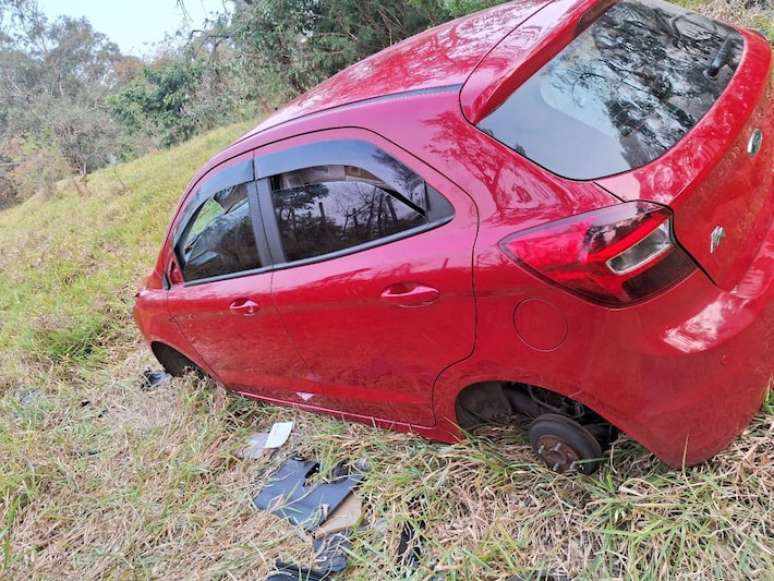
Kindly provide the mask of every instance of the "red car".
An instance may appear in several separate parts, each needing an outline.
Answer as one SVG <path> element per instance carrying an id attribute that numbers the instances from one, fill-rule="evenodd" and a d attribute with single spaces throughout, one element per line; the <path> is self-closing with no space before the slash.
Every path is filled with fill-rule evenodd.
<path id="1" fill-rule="evenodd" d="M 434 28 L 351 66 L 285 107 L 212 159 L 191 181 L 173 218 L 156 265 L 137 297 L 134 317 L 157 358 L 171 374 L 194 366 L 242 395 L 452 442 L 474 424 L 530 418 L 529 435 L 536 453 L 554 470 L 592 471 L 604 448 L 620 429 L 671 466 L 699 463 L 725 447 L 758 411 L 774 370 L 774 198 L 773 194 L 774 116 L 771 106 L 771 45 L 761 36 L 655 0 L 519 0 Z"/>

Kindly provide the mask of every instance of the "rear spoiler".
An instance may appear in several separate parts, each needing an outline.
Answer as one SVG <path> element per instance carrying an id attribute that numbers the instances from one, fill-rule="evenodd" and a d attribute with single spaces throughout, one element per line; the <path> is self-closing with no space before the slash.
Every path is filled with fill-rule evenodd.
<path id="1" fill-rule="evenodd" d="M 556 0 L 546 5 L 500 41 L 478 64 L 465 83 L 460 94 L 462 111 L 467 120 L 474 125 L 500 106 L 515 90 L 609 8 L 617 0 Z"/>

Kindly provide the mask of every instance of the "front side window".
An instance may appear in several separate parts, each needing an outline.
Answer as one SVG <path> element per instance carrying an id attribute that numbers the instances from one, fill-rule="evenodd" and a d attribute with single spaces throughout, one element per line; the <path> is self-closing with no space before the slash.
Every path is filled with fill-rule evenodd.
<path id="1" fill-rule="evenodd" d="M 344 165 L 329 165 L 307 168 L 271 177 L 272 198 L 279 232 L 287 261 L 301 260 L 343 250 L 374 241 L 427 224 L 428 193 L 423 181 L 416 179 L 416 185 L 410 192 L 398 193 L 364 169 Z"/>
<path id="2" fill-rule="evenodd" d="M 178 254 L 184 279 L 188 282 L 203 279 L 257 269 L 263 266 L 258 255 L 247 196 L 247 183 L 223 189 L 208 198 L 194 214 L 185 229 L 178 246 Z"/>

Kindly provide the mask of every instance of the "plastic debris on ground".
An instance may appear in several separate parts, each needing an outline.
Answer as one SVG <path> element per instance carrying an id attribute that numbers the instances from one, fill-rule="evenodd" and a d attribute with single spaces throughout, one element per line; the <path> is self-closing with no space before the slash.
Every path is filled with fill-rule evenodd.
<path id="1" fill-rule="evenodd" d="M 156 389 L 165 384 L 169 383 L 171 380 L 171 375 L 163 370 L 146 370 L 142 376 L 141 389 L 145 391 L 151 391 Z"/>
<path id="2" fill-rule="evenodd" d="M 541 572 L 535 572 L 524 575 L 513 575 L 507 578 L 506 581 L 571 581 L 570 577 L 561 574 L 557 574 Z"/>
<path id="3" fill-rule="evenodd" d="M 425 499 L 418 496 L 410 504 L 410 512 L 416 517 L 416 521 L 406 521 L 402 528 L 398 548 L 397 562 L 399 567 L 405 570 L 412 571 L 418 567 L 421 556 L 423 540 L 421 534 L 421 530 L 425 527 L 425 523 L 421 516 L 424 511 Z"/>
<path id="4" fill-rule="evenodd" d="M 291 458 L 283 464 L 254 499 L 254 505 L 259 509 L 268 511 L 301 527 L 308 532 L 316 528 L 326 520 L 346 498 L 362 481 L 362 474 L 354 471 L 334 478 L 331 482 L 321 483 L 311 487 L 306 486 L 307 479 L 319 470 L 319 463 L 296 456 Z"/>
<path id="5" fill-rule="evenodd" d="M 261 432 L 252 434 L 248 437 L 247 446 L 243 448 L 239 451 L 239 457 L 246 459 L 257 459 L 265 457 L 269 457 L 280 447 L 286 443 L 294 426 L 294 422 L 280 422 L 273 425 L 269 433 Z"/>
<path id="6" fill-rule="evenodd" d="M 35 403 L 42 398 L 42 393 L 38 388 L 33 388 L 22 392 L 17 395 L 17 400 L 20 405 L 24 407 L 30 406 L 31 404 Z"/>
<path id="7" fill-rule="evenodd" d="M 333 573 L 339 573 L 346 569 L 348 555 L 352 548 L 352 544 L 348 537 L 342 532 L 338 532 L 314 538 L 313 547 L 315 555 L 315 561 L 319 571 Z"/>
<path id="8" fill-rule="evenodd" d="M 331 578 L 336 573 L 328 571 L 320 571 L 310 568 L 302 567 L 279 560 L 275 564 L 276 571 L 267 577 L 265 581 L 323 581 Z"/>
<path id="9" fill-rule="evenodd" d="M 361 516 L 362 508 L 362 501 L 360 497 L 355 494 L 350 494 L 345 499 L 315 531 L 313 536 L 317 539 L 343 531 L 354 527 L 358 522 Z"/>
<path id="10" fill-rule="evenodd" d="M 319 471 L 319 463 L 299 456 L 294 456 L 281 465 L 253 501 L 257 508 L 268 511 L 297 525 L 313 535 L 313 546 L 316 568 L 302 567 L 279 560 L 275 563 L 276 571 L 268 577 L 267 581 L 301 580 L 313 581 L 327 579 L 345 570 L 352 545 L 347 534 L 359 521 L 362 509 L 362 500 L 352 492 L 363 480 L 363 472 L 367 467 L 366 462 L 358 462 L 353 465 L 341 462 L 333 469 L 330 481 L 308 486 L 308 479 Z"/>

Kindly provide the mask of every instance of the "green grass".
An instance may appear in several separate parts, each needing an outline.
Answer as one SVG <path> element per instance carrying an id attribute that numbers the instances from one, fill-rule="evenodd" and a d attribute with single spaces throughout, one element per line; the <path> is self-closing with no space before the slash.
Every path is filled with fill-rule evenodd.
<path id="1" fill-rule="evenodd" d="M 4 275 L 0 281 L 0 353 L 4 355 L 0 370 L 8 370 L 11 356 L 33 371 L 66 361 L 90 364 L 102 362 L 113 339 L 126 334 L 131 300 L 139 280 L 151 270 L 172 211 L 189 179 L 205 160 L 249 127 L 242 125 L 216 130 L 173 150 L 160 152 L 120 166 L 114 171 L 105 169 L 89 177 L 88 184 L 75 189 L 71 183 L 63 183 L 62 193 L 51 199 L 33 199 L 21 206 L 0 213 L 0 266 Z"/>
<path id="2" fill-rule="evenodd" d="M 252 508 L 250 499 L 286 455 L 296 451 L 320 459 L 327 470 L 344 458 L 366 458 L 371 468 L 361 492 L 364 502 L 363 525 L 356 533 L 346 579 L 397 579 L 404 573 L 395 566 L 395 553 L 403 523 L 424 521 L 424 551 L 415 579 L 505 579 L 509 574 L 552 570 L 582 579 L 774 578 L 774 399 L 770 399 L 744 434 L 725 452 L 703 466 L 671 471 L 626 438 L 611 450 L 601 471 L 589 478 L 557 476 L 536 465 L 521 435 L 496 427 L 454 447 L 235 398 L 207 382 L 180 379 L 149 394 L 138 389 L 140 373 L 154 364 L 131 322 L 130 308 L 137 281 L 151 269 L 170 215 L 189 178 L 205 160 L 248 128 L 245 124 L 216 130 L 181 146 L 91 175 L 85 189 L 66 182 L 53 199 L 35 199 L 0 214 L 0 495 L 0 578 L 264 578 L 276 558 L 309 563 L 310 542 L 291 526 Z M 276 420 L 295 420 L 296 427 L 282 454 L 258 461 L 239 460 L 236 453 L 251 432 L 267 430 Z"/>

